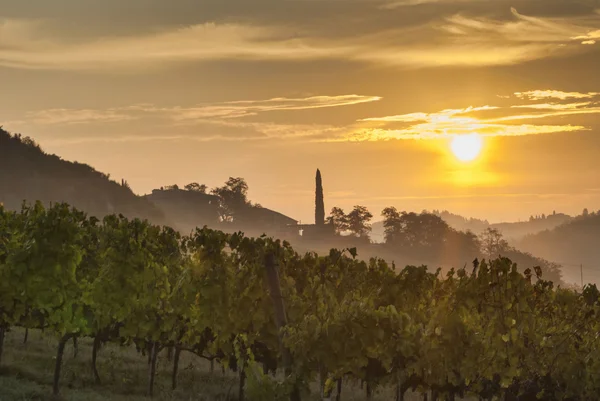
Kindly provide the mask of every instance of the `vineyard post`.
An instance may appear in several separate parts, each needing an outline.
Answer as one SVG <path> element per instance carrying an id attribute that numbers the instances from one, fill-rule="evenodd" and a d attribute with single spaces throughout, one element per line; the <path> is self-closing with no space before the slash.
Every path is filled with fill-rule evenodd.
<path id="1" fill-rule="evenodd" d="M 160 350 L 160 346 L 158 342 L 154 341 L 152 343 L 150 359 L 149 374 L 148 393 L 149 397 L 153 397 L 153 390 L 156 374 L 156 367 L 157 357 Z"/>
<path id="2" fill-rule="evenodd" d="M 0 326 L 0 364 L 1 366 L 4 343 L 5 333 L 6 329 L 5 326 L 1 325 Z"/>
<path id="3" fill-rule="evenodd" d="M 101 341 L 100 333 L 97 333 L 94 339 L 93 345 L 92 356 L 92 370 L 96 384 L 100 384 L 101 382 L 99 374 L 97 368 L 97 354 L 100 347 Z"/>
<path id="4" fill-rule="evenodd" d="M 78 354 L 79 347 L 78 346 L 78 338 L 79 337 L 75 336 L 73 338 L 73 357 L 74 359 L 77 358 Z"/>
<path id="5" fill-rule="evenodd" d="M 59 393 L 59 383 L 63 357 L 65 346 L 67 342 L 74 334 L 66 334 L 60 339 L 58 347 L 56 361 L 55 366 L 53 386 L 53 395 L 57 396 Z"/>
<path id="6" fill-rule="evenodd" d="M 282 329 L 287 325 L 287 319 L 280 284 L 279 277 L 274 254 L 272 252 L 268 252 L 265 257 L 265 266 L 267 275 L 269 290 L 274 305 L 275 315 L 275 320 L 279 334 L 279 339 L 282 356 L 282 360 L 286 377 L 289 377 L 292 372 L 292 364 L 290 350 L 285 346 Z M 300 399 L 299 388 L 295 384 L 290 399 L 292 401 L 299 401 Z"/>
<path id="7" fill-rule="evenodd" d="M 172 383 L 172 390 L 175 390 L 177 385 L 177 376 L 181 351 L 181 347 L 177 345 L 175 347 L 173 359 Z"/>

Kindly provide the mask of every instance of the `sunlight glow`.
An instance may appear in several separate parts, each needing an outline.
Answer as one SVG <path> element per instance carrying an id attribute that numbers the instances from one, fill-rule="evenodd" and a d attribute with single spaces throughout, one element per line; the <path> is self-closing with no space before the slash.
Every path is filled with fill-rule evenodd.
<path id="1" fill-rule="evenodd" d="M 450 145 L 452 152 L 460 161 L 464 162 L 468 162 L 472 161 L 477 158 L 481 152 L 483 145 L 483 141 L 480 135 L 476 133 L 466 135 L 458 135 L 453 138 Z"/>

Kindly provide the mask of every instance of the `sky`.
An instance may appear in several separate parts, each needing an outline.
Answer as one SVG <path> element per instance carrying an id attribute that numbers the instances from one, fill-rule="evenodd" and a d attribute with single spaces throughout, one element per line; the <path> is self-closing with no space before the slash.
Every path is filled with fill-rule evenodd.
<path id="1" fill-rule="evenodd" d="M 382 209 L 390 205 L 408 211 L 443 209 L 492 222 L 525 220 L 531 215 L 558 211 L 577 215 L 585 208 L 600 210 L 600 0 L 303 0 L 53 0 L 0 0 L 0 125 L 9 131 L 32 137 L 49 153 L 88 164 L 118 180 L 125 178 L 138 195 L 162 186 L 198 182 L 213 188 L 238 175 L 248 180 L 250 200 L 307 223 L 314 219 L 314 170 L 322 171 L 326 208 L 366 205 L 378 220 Z M 482 151 L 473 161 L 462 161 L 452 150 L 452 142 L 464 135 L 477 136 L 482 141 Z"/>

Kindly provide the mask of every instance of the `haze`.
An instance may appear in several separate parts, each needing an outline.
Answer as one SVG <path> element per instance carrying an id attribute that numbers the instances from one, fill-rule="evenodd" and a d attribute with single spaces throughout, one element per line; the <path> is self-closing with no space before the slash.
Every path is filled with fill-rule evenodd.
<path id="1" fill-rule="evenodd" d="M 600 94 L 600 5 L 595 1 L 412 0 L 404 1 L 165 1 L 149 0 L 86 2 L 78 0 L 32 1 L 1 0 L 0 9 L 0 126 L 32 137 L 48 152 L 89 164 L 115 178 L 125 177 L 135 192 L 141 195 L 161 186 L 199 182 L 214 188 L 232 175 L 246 178 L 252 200 L 304 222 L 314 218 L 314 172 L 317 167 L 323 172 L 326 208 L 365 205 L 376 215 L 390 204 L 404 210 L 442 209 L 491 221 L 525 220 L 534 215 L 555 210 L 574 215 L 600 202 L 600 176 L 598 169 Z M 465 158 L 452 151 L 451 142 L 458 136 L 473 134 L 482 138 L 482 150 Z"/>

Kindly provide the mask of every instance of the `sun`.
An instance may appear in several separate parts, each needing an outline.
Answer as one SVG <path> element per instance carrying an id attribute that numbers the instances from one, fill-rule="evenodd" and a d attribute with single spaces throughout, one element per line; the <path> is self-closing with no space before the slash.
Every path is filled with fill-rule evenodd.
<path id="1" fill-rule="evenodd" d="M 481 152 L 483 145 L 483 141 L 481 136 L 476 133 L 471 134 L 455 136 L 452 140 L 450 145 L 452 152 L 456 157 L 458 159 L 463 162 L 468 162 L 472 161 L 478 157 Z"/>

